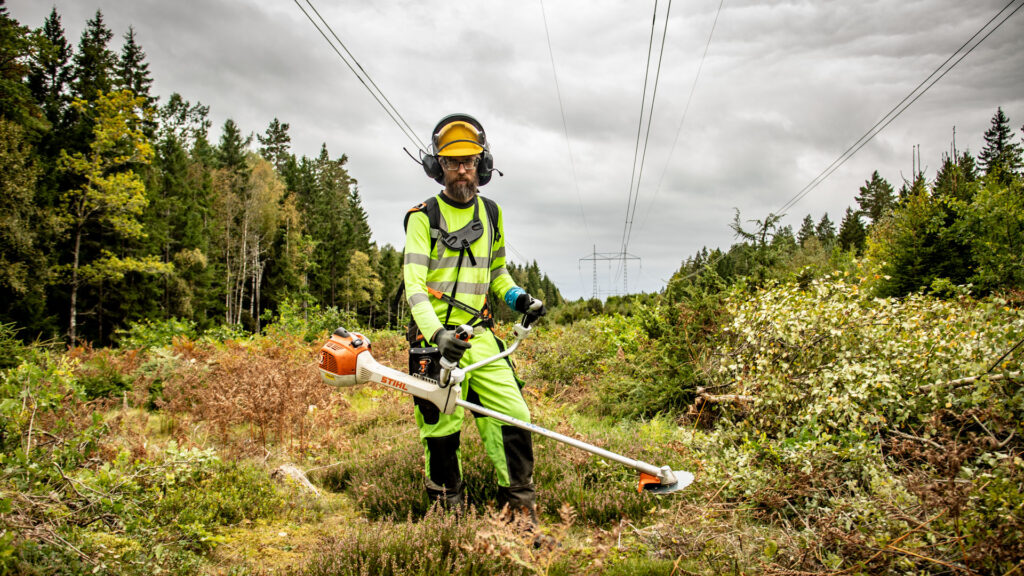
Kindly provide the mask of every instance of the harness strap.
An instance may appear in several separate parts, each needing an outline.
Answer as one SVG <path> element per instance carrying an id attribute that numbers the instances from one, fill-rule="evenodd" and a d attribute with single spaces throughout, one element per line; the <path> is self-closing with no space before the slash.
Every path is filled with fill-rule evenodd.
<path id="1" fill-rule="evenodd" d="M 440 237 L 443 246 L 455 250 L 456 246 L 449 246 L 450 236 L 458 243 L 459 257 L 456 268 L 456 277 L 450 296 L 427 287 L 428 292 L 436 298 L 440 299 L 448 304 L 443 324 L 447 326 L 454 306 L 473 315 L 470 324 L 475 326 L 482 324 L 488 327 L 493 326 L 493 320 L 486 297 L 482 310 L 477 310 L 457 300 L 456 296 L 463 259 L 468 254 L 471 265 L 475 267 L 477 262 L 468 239 L 459 234 L 468 228 L 480 228 L 479 202 L 474 204 L 473 220 L 464 228 L 454 232 L 450 232 L 441 229 L 441 213 L 437 197 L 433 196 L 408 210 L 405 216 L 403 226 L 407 229 L 409 219 L 414 212 L 424 212 L 428 217 L 430 240 L 430 250 L 432 254 Z M 497 203 L 487 197 L 477 196 L 483 201 L 488 221 L 489 239 L 488 253 L 493 256 L 493 244 L 502 237 L 498 225 L 499 211 Z M 394 302 L 395 308 L 404 291 L 404 282 L 396 292 Z"/>

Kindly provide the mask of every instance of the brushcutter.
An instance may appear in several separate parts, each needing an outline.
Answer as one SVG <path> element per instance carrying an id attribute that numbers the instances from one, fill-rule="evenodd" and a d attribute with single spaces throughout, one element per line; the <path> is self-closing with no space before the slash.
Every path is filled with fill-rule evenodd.
<path id="1" fill-rule="evenodd" d="M 378 363 L 371 354 L 369 340 L 361 334 L 338 328 L 320 350 L 319 369 L 323 382 L 334 386 L 345 387 L 370 382 L 400 391 L 431 402 L 443 413 L 452 414 L 458 405 L 481 416 L 485 416 L 533 432 L 635 469 L 640 472 L 638 491 L 665 494 L 679 491 L 692 483 L 695 477 L 690 472 L 672 469 L 668 466 L 659 467 L 614 453 L 604 449 L 461 399 L 461 383 L 467 373 L 512 354 L 531 331 L 530 324 L 534 318 L 527 314 L 514 327 L 515 341 L 501 353 L 462 368 L 455 363 L 442 360 L 440 381 L 405 373 Z M 461 326 L 456 329 L 456 336 L 467 341 L 473 332 L 471 326 Z"/>

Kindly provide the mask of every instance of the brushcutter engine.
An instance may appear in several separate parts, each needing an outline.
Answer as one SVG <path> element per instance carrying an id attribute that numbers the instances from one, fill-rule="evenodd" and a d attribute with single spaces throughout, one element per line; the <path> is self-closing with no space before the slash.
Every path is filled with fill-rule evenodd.
<path id="1" fill-rule="evenodd" d="M 442 388 L 435 382 L 399 371 L 378 363 L 371 354 L 369 340 L 363 335 L 338 328 L 321 348 L 319 356 L 319 370 L 323 382 L 332 386 L 347 387 L 369 382 L 379 384 L 426 400 L 437 406 L 439 410 L 446 414 L 453 414 L 461 390 L 458 385 Z"/>

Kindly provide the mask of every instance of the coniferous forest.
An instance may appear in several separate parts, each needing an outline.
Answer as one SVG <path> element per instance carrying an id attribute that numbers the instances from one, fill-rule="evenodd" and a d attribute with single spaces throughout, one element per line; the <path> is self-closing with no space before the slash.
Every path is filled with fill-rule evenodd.
<path id="1" fill-rule="evenodd" d="M 563 574 L 983 575 L 1024 573 L 1024 132 L 996 101 L 981 151 L 948 148 L 932 175 L 917 167 L 909 180 L 868 173 L 840 217 L 806 215 L 795 228 L 792 214 L 734 215 L 735 244 L 678 255 L 681 265 L 659 292 L 566 302 L 536 262 L 508 265 L 517 282 L 551 308 L 512 357 L 534 423 L 618 453 L 695 474 L 694 484 L 662 497 L 638 488 L 635 471 L 534 433 L 539 524 L 530 528 L 510 522 L 497 508 L 496 477 L 479 436 L 464 426 L 461 449 L 468 507 L 459 515 L 431 506 L 423 490 L 424 453 L 408 396 L 366 383 L 339 389 L 320 381 L 314 357 L 327 336 L 341 324 L 372 341 L 375 360 L 404 371 L 408 361 L 400 250 L 373 242 L 356 177 L 339 149 L 298 156 L 291 148 L 288 122 L 274 117 L 261 132 L 227 119 L 213 142 L 209 108 L 180 94 L 154 94 L 144 47 L 131 28 L 117 38 L 98 10 L 77 41 L 68 38 L 56 9 L 37 27 L 15 21 L 0 0 L 0 493 L 0 575 L 392 575 Z M 497 335 L 512 340 L 511 312 L 497 305 Z"/>
<path id="2" fill-rule="evenodd" d="M 67 38 L 57 9 L 34 31 L 3 14 L 3 182 L 11 202 L 4 208 L 0 322 L 15 324 L 26 338 L 58 338 L 101 345 L 116 341 L 117 331 L 133 323 L 178 320 L 200 332 L 222 325 L 255 332 L 287 302 L 304 312 L 312 308 L 345 310 L 375 327 L 395 324 L 404 311 L 404 299 L 394 300 L 401 278 L 401 249 L 374 244 L 362 205 L 357 179 L 348 172 L 346 155 L 322 147 L 317 155 L 297 157 L 290 149 L 289 124 L 274 117 L 263 131 L 254 135 L 230 119 L 223 124 L 219 141 L 210 142 L 209 108 L 175 93 L 163 98 L 151 93 L 152 80 L 144 49 L 131 29 L 118 40 L 98 10 L 75 45 Z M 532 264 L 511 268 L 520 283 L 555 304 L 560 300 L 556 287 Z"/>

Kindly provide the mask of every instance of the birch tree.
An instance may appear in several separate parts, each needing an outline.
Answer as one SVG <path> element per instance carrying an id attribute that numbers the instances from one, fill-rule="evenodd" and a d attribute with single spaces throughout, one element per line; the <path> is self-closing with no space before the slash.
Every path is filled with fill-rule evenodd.
<path id="1" fill-rule="evenodd" d="M 86 153 L 61 151 L 59 168 L 82 184 L 65 192 L 62 199 L 64 220 L 71 235 L 72 247 L 70 270 L 70 307 L 68 337 L 73 346 L 77 341 L 78 294 L 82 284 L 99 282 L 105 279 L 119 279 L 131 271 L 156 273 L 169 271 L 173 267 L 152 256 L 140 258 L 122 257 L 105 248 L 87 261 L 83 258 L 82 241 L 87 234 L 97 234 L 103 228 L 122 238 L 141 238 L 146 236 L 139 218 L 148 203 L 144 183 L 134 169 L 151 163 L 153 150 L 142 129 L 143 123 L 151 119 L 152 111 L 145 107 L 146 101 L 127 90 L 100 94 L 95 101 L 76 100 L 73 105 L 82 116 L 91 120 L 93 138 Z"/>

